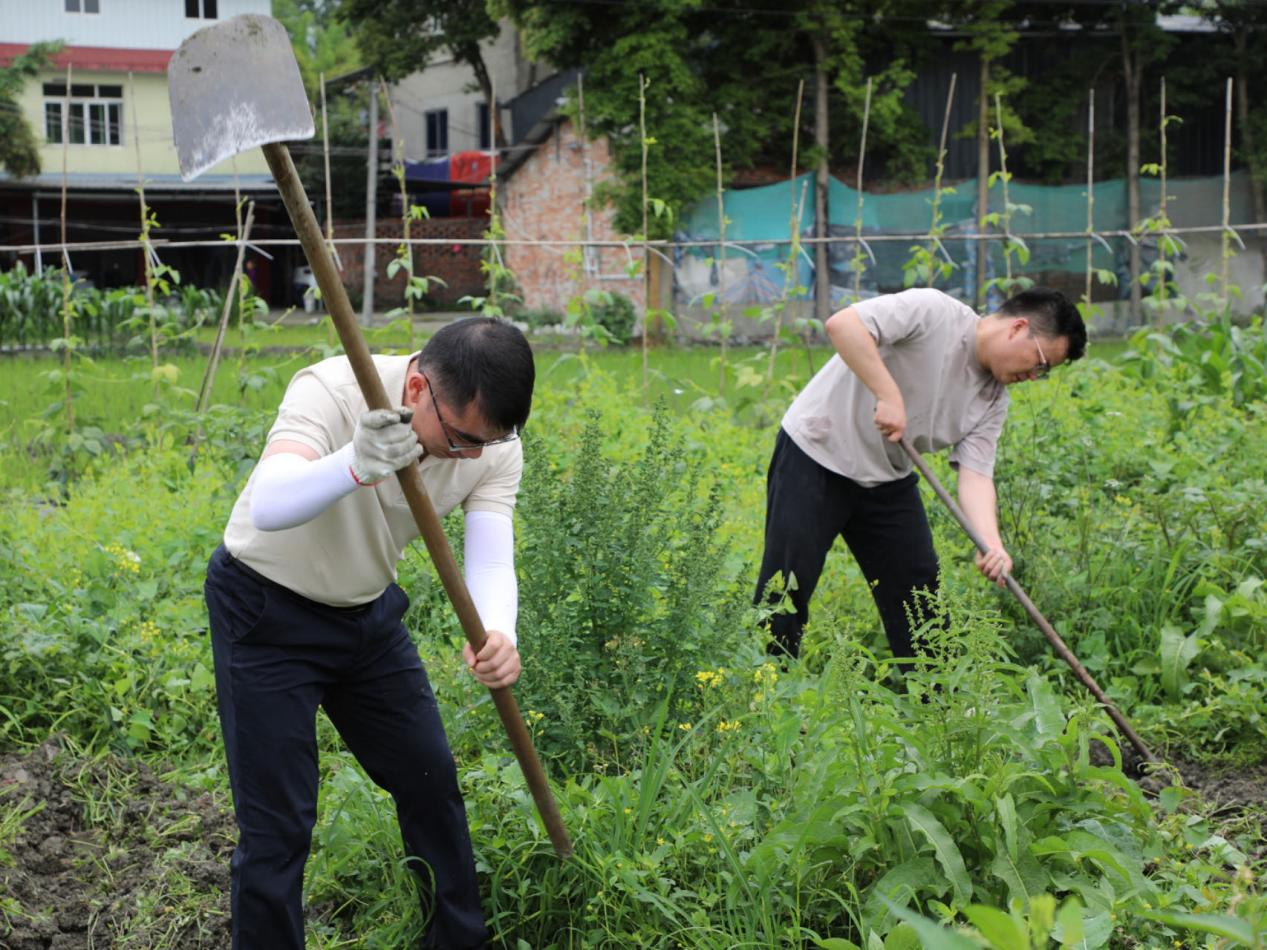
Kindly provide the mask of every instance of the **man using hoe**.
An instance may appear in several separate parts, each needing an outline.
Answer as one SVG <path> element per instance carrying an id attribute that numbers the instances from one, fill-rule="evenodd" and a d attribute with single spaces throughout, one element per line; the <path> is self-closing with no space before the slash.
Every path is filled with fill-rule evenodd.
<path id="1" fill-rule="evenodd" d="M 233 508 L 222 544 L 211 557 L 206 583 L 220 718 L 240 836 L 231 864 L 234 948 L 302 948 L 305 939 L 300 887 L 316 813 L 318 774 L 315 712 L 322 707 L 368 775 L 393 796 L 407 856 L 422 880 L 427 947 L 481 947 L 486 939 L 470 840 L 454 762 L 422 663 L 401 620 L 410 601 L 395 581 L 397 561 L 418 530 L 393 472 L 416 463 L 439 516 L 461 504 L 465 512 L 465 577 L 488 637 L 477 656 L 467 644 L 464 659 L 479 682 L 493 689 L 514 684 L 521 670 L 515 639 L 517 600 L 511 517 L 523 469 L 519 432 L 529 415 L 535 372 L 528 341 L 510 323 L 473 317 L 443 327 L 417 355 L 374 358 L 387 393 L 398 394 L 401 410 L 369 410 L 345 356 L 302 369 L 289 384 L 262 456 Z"/>
<path id="2" fill-rule="evenodd" d="M 777 573 L 783 576 L 794 612 L 771 617 L 772 651 L 797 657 L 810 602 L 830 547 L 838 535 L 844 538 L 869 583 L 894 657 L 906 660 L 917 654 L 910 617 L 922 620 L 917 591 L 937 589 L 938 563 L 912 463 L 898 443 L 905 434 L 919 451 L 952 447 L 950 462 L 958 471 L 959 504 L 990 550 L 976 555 L 976 566 L 985 577 L 1000 584 L 1013 565 L 999 535 L 993 474 L 996 446 L 1006 417 L 1010 384 L 1046 377 L 1051 368 L 1083 356 L 1087 332 L 1077 309 L 1058 291 L 1036 288 L 1018 293 L 985 318 L 937 289 L 913 289 L 864 301 L 835 313 L 825 325 L 839 359 L 830 359 L 793 402 L 782 421 L 768 473 L 765 545 L 755 602 L 778 601 L 766 588 Z"/>

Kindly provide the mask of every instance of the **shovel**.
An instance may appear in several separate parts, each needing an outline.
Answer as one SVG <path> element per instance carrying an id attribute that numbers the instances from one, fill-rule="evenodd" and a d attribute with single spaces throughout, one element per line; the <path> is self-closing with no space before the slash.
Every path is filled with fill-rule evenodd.
<path id="1" fill-rule="evenodd" d="M 183 180 L 189 180 L 216 164 L 244 150 L 260 145 L 361 389 L 371 410 L 393 408 L 374 366 L 343 286 L 284 141 L 311 138 L 315 131 L 310 108 L 287 33 L 278 21 L 268 16 L 247 14 L 207 27 L 189 36 L 172 57 L 168 72 L 174 138 Z M 418 528 L 472 648 L 478 653 L 487 636 L 415 464 L 396 473 Z M 489 690 L 555 850 L 563 858 L 571 856 L 573 848 L 514 697 L 509 687 Z"/>
<path id="2" fill-rule="evenodd" d="M 1048 640 L 1057 653 L 1071 668 L 1080 682 L 1089 690 L 1137 751 L 1145 762 L 1156 764 L 1157 760 L 1123 715 L 1116 708 L 1052 626 L 1040 612 L 1016 580 L 1007 573 L 1002 578 L 1007 588 L 1023 607 Z M 988 547 L 969 522 L 964 512 L 946 490 L 907 437 L 903 434 L 900 444 L 917 468 L 981 553 L 987 553 Z"/>

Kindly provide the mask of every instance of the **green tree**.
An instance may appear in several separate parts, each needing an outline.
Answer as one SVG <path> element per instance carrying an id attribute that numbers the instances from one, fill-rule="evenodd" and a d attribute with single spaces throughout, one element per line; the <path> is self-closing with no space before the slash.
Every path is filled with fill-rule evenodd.
<path id="1" fill-rule="evenodd" d="M 713 190 L 712 113 L 717 112 L 723 132 L 722 154 L 729 167 L 790 167 L 796 90 L 802 78 L 812 90 L 817 69 L 827 74 L 834 100 L 846 106 L 829 111 L 828 157 L 851 167 L 855 164 L 866 76 L 875 77 L 867 164 L 901 178 L 923 175 L 927 169 L 926 132 L 900 96 L 913 76 L 909 24 L 905 18 L 882 31 L 875 29 L 876 18 L 897 7 L 898 0 L 875 4 L 797 0 L 775 7 L 728 0 L 703 8 L 688 0 L 659 0 L 639 4 L 591 5 L 559 0 L 494 0 L 493 12 L 510 17 L 519 28 L 528 55 L 559 67 L 586 69 L 586 131 L 609 142 L 617 175 L 606 191 L 616 210 L 616 226 L 630 234 L 641 229 L 641 141 L 638 131 L 638 74 L 648 77 L 646 125 L 653 143 L 647 162 L 652 195 L 676 210 Z M 822 111 L 805 107 L 798 169 L 815 168 L 822 156 L 822 147 L 806 147 L 813 139 L 806 132 Z M 652 221 L 652 236 L 662 236 L 671 228 L 669 215 Z"/>
<path id="2" fill-rule="evenodd" d="M 40 173 L 39 139 L 21 111 L 17 99 L 28 82 L 37 77 L 40 71 L 48 67 L 51 59 L 62 47 L 62 42 L 36 43 L 18 56 L 6 67 L 0 67 L 0 167 L 15 178 L 30 177 Z"/>
<path id="3" fill-rule="evenodd" d="M 491 15 L 484 0 L 341 0 L 340 16 L 354 27 L 365 62 L 389 81 L 397 81 L 425 67 L 438 53 L 445 52 L 456 61 L 467 65 L 472 69 L 493 121 L 495 143 L 500 147 L 506 144 L 494 98 L 492 78 L 480 45 L 496 39 L 500 31 L 499 21 Z"/>
<path id="4" fill-rule="evenodd" d="M 364 214 L 365 192 L 365 167 L 368 143 L 363 91 L 356 86 L 330 85 L 332 80 L 356 71 L 363 65 L 360 48 L 353 29 L 340 18 L 340 8 L 336 0 L 273 0 L 273 14 L 288 31 L 308 97 L 316 112 L 317 137 L 312 141 L 291 146 L 302 179 L 312 191 L 314 198 L 325 194 L 325 166 L 321 136 L 320 93 L 321 76 L 325 76 L 327 84 L 327 111 L 331 152 L 332 203 L 335 217 L 358 217 Z"/>

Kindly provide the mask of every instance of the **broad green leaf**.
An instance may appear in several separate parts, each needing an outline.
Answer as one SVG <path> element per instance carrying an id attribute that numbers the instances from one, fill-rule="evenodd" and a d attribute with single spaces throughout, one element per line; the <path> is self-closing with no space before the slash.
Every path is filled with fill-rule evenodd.
<path id="1" fill-rule="evenodd" d="M 956 902 L 963 906 L 972 896 L 972 885 L 959 849 L 945 827 L 926 807 L 913 803 L 907 803 L 900 806 L 901 811 L 913 829 L 926 837 L 933 847 L 936 858 L 950 880 L 955 893 Z"/>
<path id="2" fill-rule="evenodd" d="M 850 941 L 843 938 L 814 938 L 814 945 L 822 950 L 859 950 L 858 945 Z"/>
<path id="3" fill-rule="evenodd" d="M 1054 936 L 1060 941 L 1062 949 L 1077 947 L 1084 939 L 1083 910 L 1079 901 L 1072 897 L 1061 906 L 1057 915 Z"/>
<path id="4" fill-rule="evenodd" d="M 1011 916 L 995 908 L 982 905 L 972 905 L 964 909 L 964 915 L 977 929 L 988 942 L 992 950 L 1029 950 L 1028 936 Z"/>
<path id="5" fill-rule="evenodd" d="M 923 944 L 924 950 L 979 950 L 979 945 L 975 942 L 911 911 L 886 901 L 889 905 L 892 912 L 915 930 Z"/>
<path id="6" fill-rule="evenodd" d="M 884 950 L 921 950 L 921 939 L 916 929 L 907 923 L 903 922 L 894 927 L 886 936 L 883 944 Z"/>
<path id="7" fill-rule="evenodd" d="M 1063 733 L 1065 726 L 1065 718 L 1050 683 L 1035 672 L 1027 680 L 1026 689 L 1036 731 L 1040 737 L 1049 738 L 1057 737 Z"/>
<path id="8" fill-rule="evenodd" d="M 1254 928 L 1248 921 L 1228 915 L 1214 914 L 1198 914 L 1162 911 L 1140 911 L 1140 916 L 1160 922 L 1172 927 L 1212 934 L 1236 941 L 1242 945 L 1252 947 L 1260 946 Z"/>
<path id="9" fill-rule="evenodd" d="M 1161 681 L 1163 689 L 1170 698 L 1176 700 L 1180 698 L 1182 688 L 1186 681 L 1186 669 L 1198 652 L 1198 644 L 1195 634 L 1185 635 L 1180 628 L 1169 624 L 1162 627 L 1160 634 Z"/>

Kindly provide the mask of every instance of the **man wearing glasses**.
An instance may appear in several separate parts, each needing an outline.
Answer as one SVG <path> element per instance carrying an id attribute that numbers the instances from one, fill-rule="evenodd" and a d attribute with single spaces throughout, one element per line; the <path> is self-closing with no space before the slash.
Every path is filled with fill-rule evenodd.
<path id="1" fill-rule="evenodd" d="M 772 651 L 797 657 L 811 599 L 828 553 L 838 535 L 847 543 L 869 584 L 894 656 L 914 657 L 911 617 L 922 620 L 918 590 L 936 590 L 939 566 L 911 460 L 897 443 L 905 433 L 922 453 L 950 447 L 961 506 L 990 549 L 975 558 L 981 574 L 1000 585 L 1013 564 L 999 536 L 993 472 L 996 446 L 1008 409 L 1007 385 L 1045 377 L 1053 366 L 1081 358 L 1086 346 L 1086 329 L 1076 308 L 1058 291 L 1037 287 L 1012 296 L 993 314 L 980 318 L 971 308 L 935 289 L 913 289 L 860 302 L 829 317 L 825 327 L 840 359 L 830 359 L 793 402 L 782 421 L 768 473 L 765 545 L 755 602 L 778 602 L 766 589 L 777 574 L 784 578 L 793 611 L 771 617 Z"/>
<path id="2" fill-rule="evenodd" d="M 287 389 L 262 455 L 233 509 L 222 543 L 210 560 L 206 584 L 220 718 L 240 836 L 231 864 L 234 947 L 303 948 L 302 875 L 316 813 L 318 773 L 315 713 L 320 705 L 367 773 L 394 798 L 406 853 L 422 882 L 427 947 L 482 947 L 487 939 L 464 808 L 442 722 L 419 655 L 401 621 L 410 601 L 395 581 L 397 562 L 418 531 L 394 472 L 414 463 L 441 518 L 460 504 L 465 512 L 464 571 L 471 594 L 488 634 L 478 656 L 466 645 L 463 656 L 478 681 L 491 688 L 510 686 L 521 673 L 515 638 L 517 599 L 511 518 L 523 468 L 519 432 L 529 416 L 535 374 L 532 353 L 522 333 L 503 321 L 473 317 L 444 326 L 417 355 L 374 357 L 387 393 L 399 394 L 398 410 L 369 410 L 345 356 L 329 359 L 298 372 Z"/>

